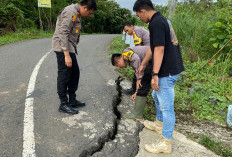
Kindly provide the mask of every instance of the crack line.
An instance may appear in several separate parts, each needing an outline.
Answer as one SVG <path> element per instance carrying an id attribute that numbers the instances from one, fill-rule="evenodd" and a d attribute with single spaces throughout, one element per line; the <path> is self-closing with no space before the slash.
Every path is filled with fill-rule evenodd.
<path id="1" fill-rule="evenodd" d="M 119 121 L 121 120 L 121 113 L 118 111 L 117 106 L 121 103 L 122 89 L 121 85 L 120 84 L 123 79 L 119 76 L 115 81 L 116 85 L 116 88 L 117 94 L 114 95 L 112 100 L 113 112 L 116 117 L 114 120 L 114 127 L 111 133 L 110 131 L 109 131 L 106 137 L 101 138 L 101 136 L 98 141 L 98 146 L 94 146 L 88 150 L 83 150 L 79 157 L 85 157 L 90 156 L 96 153 L 101 151 L 103 148 L 106 142 L 113 141 L 115 138 L 117 134 Z"/>

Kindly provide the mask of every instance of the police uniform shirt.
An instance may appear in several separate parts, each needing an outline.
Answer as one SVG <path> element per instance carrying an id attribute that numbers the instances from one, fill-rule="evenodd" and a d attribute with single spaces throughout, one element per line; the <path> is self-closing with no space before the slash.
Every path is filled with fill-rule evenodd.
<path id="1" fill-rule="evenodd" d="M 135 26 L 134 25 L 134 30 L 133 34 L 135 46 L 150 46 L 150 37 L 149 32 L 145 29 L 141 27 Z"/>
<path id="2" fill-rule="evenodd" d="M 81 27 L 81 17 L 79 13 L 79 9 L 78 4 L 73 4 L 64 8 L 59 14 L 57 19 L 55 32 L 52 41 L 52 50 L 55 51 L 59 52 L 68 51 L 71 53 L 74 53 L 75 51 L 74 46 L 75 46 L 79 43 L 79 39 Z"/>
<path id="3" fill-rule="evenodd" d="M 144 58 L 149 47 L 150 46 L 137 46 L 133 47 L 129 47 L 125 49 L 124 50 L 122 54 L 122 56 L 127 65 L 131 66 L 135 71 L 137 71 L 141 64 L 143 59 L 144 59 Z M 141 75 L 136 74 L 136 78 L 139 79 L 141 79 L 143 76 L 143 74 Z"/>

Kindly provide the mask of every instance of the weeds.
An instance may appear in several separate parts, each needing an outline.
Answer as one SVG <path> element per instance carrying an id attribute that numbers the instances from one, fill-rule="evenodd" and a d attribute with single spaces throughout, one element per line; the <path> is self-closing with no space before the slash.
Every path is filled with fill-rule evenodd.
<path id="1" fill-rule="evenodd" d="M 16 32 L 12 33 L 9 33 L 2 36 L 0 36 L 0 46 L 3 45 L 11 43 L 18 41 L 33 39 L 43 38 L 47 37 L 51 37 L 53 34 L 53 32 L 48 32 L 42 31 L 35 29 L 30 29 L 26 30 L 20 30 Z"/>
<path id="2" fill-rule="evenodd" d="M 210 150 L 214 152 L 218 155 L 225 157 L 232 157 L 232 153 L 231 149 L 224 146 L 223 143 L 212 140 L 209 136 L 204 135 L 200 137 L 199 142 L 201 144 Z"/>

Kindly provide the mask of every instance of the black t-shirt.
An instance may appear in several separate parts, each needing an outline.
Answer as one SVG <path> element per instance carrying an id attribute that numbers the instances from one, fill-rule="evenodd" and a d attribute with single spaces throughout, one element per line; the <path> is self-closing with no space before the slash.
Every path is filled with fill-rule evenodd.
<path id="1" fill-rule="evenodd" d="M 154 50 L 155 46 L 164 46 L 164 55 L 163 59 L 159 73 L 159 77 L 165 77 L 170 75 L 168 74 L 175 75 L 180 73 L 185 70 L 184 69 L 181 53 L 177 38 L 175 34 L 172 26 L 169 20 L 167 19 L 158 12 L 153 15 L 153 16 L 149 24 L 150 36 L 150 44 L 153 56 L 154 54 Z"/>

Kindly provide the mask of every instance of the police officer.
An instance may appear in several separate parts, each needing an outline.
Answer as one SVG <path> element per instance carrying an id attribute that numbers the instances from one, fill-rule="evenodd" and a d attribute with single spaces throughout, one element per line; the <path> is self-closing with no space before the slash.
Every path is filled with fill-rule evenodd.
<path id="1" fill-rule="evenodd" d="M 149 31 L 148 31 L 142 27 L 135 26 L 130 22 L 125 22 L 123 28 L 124 32 L 125 32 L 129 35 L 133 35 L 134 42 L 135 46 L 150 46 L 150 42 Z"/>
<path id="2" fill-rule="evenodd" d="M 125 31 L 128 35 L 132 35 L 133 37 L 134 42 L 135 46 L 150 46 L 150 41 L 149 32 L 145 29 L 141 27 L 135 26 L 130 22 L 126 22 L 123 27 L 124 33 Z M 135 93 L 136 87 L 136 77 L 135 74 L 132 82 L 132 88 L 125 90 L 123 90 L 124 93 L 129 94 L 131 95 Z"/>
<path id="3" fill-rule="evenodd" d="M 85 106 L 85 103 L 80 101 L 76 100 L 76 95 L 75 93 L 78 87 L 80 73 L 79 68 L 75 54 L 77 54 L 76 46 L 79 42 L 80 33 L 81 27 L 81 18 L 85 18 L 91 16 L 97 8 L 95 0 L 83 0 L 78 4 L 73 4 L 66 7 L 59 14 L 57 19 L 55 32 L 52 41 L 52 50 L 56 53 L 58 66 L 57 88 L 58 92 L 59 98 L 61 102 L 59 109 L 60 112 L 65 112 L 71 114 L 77 114 L 78 110 L 74 107 L 81 107 Z M 67 94 L 70 98 L 68 100 Z"/>
<path id="4" fill-rule="evenodd" d="M 143 74 L 136 74 L 136 90 L 134 94 L 132 95 L 132 99 L 135 100 L 135 105 L 134 110 L 132 113 L 124 115 L 123 117 L 128 119 L 141 120 L 143 119 L 143 113 L 146 103 L 146 97 L 148 93 L 151 88 L 151 82 L 152 74 L 151 76 L 152 70 L 152 60 L 149 61 Z M 141 64 L 144 58 L 147 53 L 151 54 L 150 50 L 151 51 L 149 46 L 138 46 L 134 47 L 125 48 L 122 54 L 113 54 L 111 60 L 113 66 L 116 66 L 122 68 L 127 68 L 125 67 L 130 66 L 136 71 L 137 71 Z"/>

